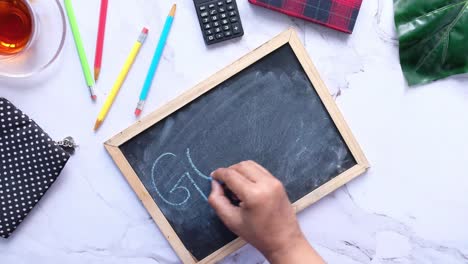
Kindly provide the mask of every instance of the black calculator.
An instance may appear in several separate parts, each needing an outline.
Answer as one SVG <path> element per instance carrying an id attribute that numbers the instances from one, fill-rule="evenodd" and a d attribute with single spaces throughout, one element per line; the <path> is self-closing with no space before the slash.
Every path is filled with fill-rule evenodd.
<path id="1" fill-rule="evenodd" d="M 239 14 L 238 8 L 235 0 L 194 0 L 196 10 L 203 37 L 206 45 L 209 45 L 230 39 L 243 36 L 244 33 Z"/>

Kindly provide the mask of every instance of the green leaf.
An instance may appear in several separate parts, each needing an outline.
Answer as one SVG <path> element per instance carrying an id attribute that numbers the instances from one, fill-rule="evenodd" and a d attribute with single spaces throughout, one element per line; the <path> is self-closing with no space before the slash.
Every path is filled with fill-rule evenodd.
<path id="1" fill-rule="evenodd" d="M 456 74 L 468 72 L 468 0 L 394 0 L 395 19 L 400 45 L 399 49 L 401 66 L 409 85 L 413 85 L 425 83 Z"/>

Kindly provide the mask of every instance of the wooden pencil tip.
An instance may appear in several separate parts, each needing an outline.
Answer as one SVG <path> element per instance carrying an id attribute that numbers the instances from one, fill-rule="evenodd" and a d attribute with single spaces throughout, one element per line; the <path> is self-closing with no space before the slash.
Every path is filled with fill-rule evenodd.
<path id="1" fill-rule="evenodd" d="M 96 120 L 95 126 L 94 127 L 94 131 L 98 131 L 96 130 L 101 126 L 102 122 L 102 120 L 98 120 L 100 119 Z"/>
<path id="2" fill-rule="evenodd" d="M 174 17 L 176 10 L 176 4 L 173 4 L 173 5 L 170 11 L 169 16 L 170 16 Z"/>
<path id="3" fill-rule="evenodd" d="M 95 68 L 94 71 L 94 78 L 96 82 L 99 78 L 100 72 L 100 68 Z"/>

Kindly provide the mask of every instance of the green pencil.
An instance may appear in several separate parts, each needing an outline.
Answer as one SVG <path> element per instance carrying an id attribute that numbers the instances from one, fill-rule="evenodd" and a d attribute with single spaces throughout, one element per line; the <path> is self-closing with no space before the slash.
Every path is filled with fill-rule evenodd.
<path id="1" fill-rule="evenodd" d="M 65 7 L 69 21 L 71 29 L 74 39 L 76 47 L 79 57 L 84 75 L 87 84 L 89 88 L 89 90 L 92 100 L 96 100 L 97 97 L 94 90 L 94 80 L 92 76 L 91 71 L 87 59 L 83 44 L 76 19 L 72 5 L 70 0 L 64 0 Z"/>

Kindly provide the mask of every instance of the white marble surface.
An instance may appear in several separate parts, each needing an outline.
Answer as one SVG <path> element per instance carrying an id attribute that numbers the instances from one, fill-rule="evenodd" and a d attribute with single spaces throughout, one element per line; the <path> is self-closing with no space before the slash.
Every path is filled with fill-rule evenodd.
<path id="1" fill-rule="evenodd" d="M 459 76 L 416 88 L 408 88 L 400 71 L 392 14 L 392 1 L 365 0 L 354 32 L 351 36 L 252 6 L 245 0 L 238 0 L 246 35 L 240 40 L 210 48 L 203 44 L 192 4 L 190 0 L 176 0 L 179 10 L 144 114 L 149 113 L 269 39 L 291 26 L 296 28 L 309 53 L 360 143 L 372 166 L 370 171 L 302 212 L 299 217 L 303 229 L 311 243 L 329 263 L 351 264 L 362 263 L 468 263 L 468 172 L 468 77 Z M 110 3 L 103 70 L 98 86 L 99 104 L 90 103 L 72 38 L 68 33 L 64 50 L 48 81 L 39 83 L 0 81 L 0 93 L 27 113 L 56 139 L 72 134 L 81 145 L 54 186 L 10 239 L 0 241 L 0 264 L 57 263 L 135 263 L 179 263 L 178 259 L 129 186 L 106 153 L 102 145 L 105 140 L 134 122 L 133 111 L 139 91 L 171 1 L 137 0 L 133 1 L 115 0 Z M 108 118 L 97 134 L 92 131 L 96 115 L 142 25 L 150 27 L 150 36 L 139 57 Z M 89 60 L 93 61 L 99 3 L 94 0 L 74 1 Z M 226 259 L 223 263 L 265 263 L 264 259 L 253 247 L 247 246 Z"/>

